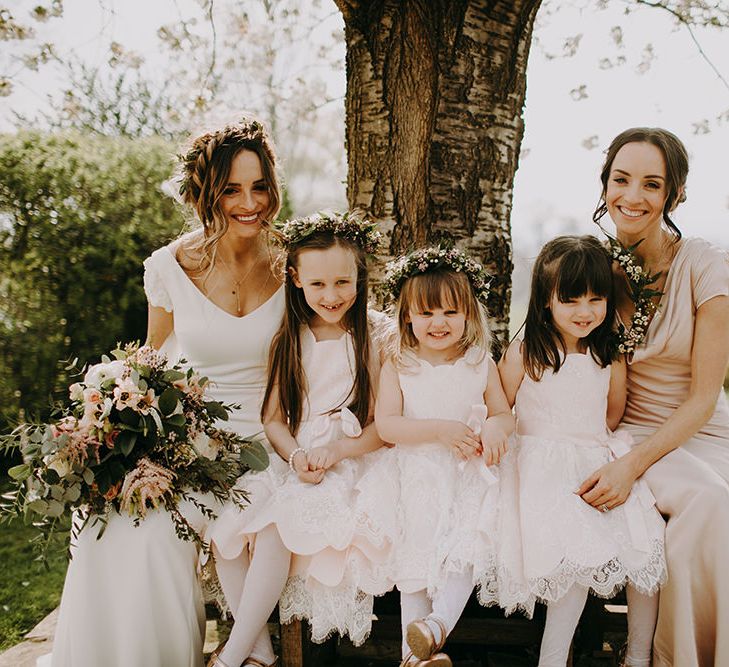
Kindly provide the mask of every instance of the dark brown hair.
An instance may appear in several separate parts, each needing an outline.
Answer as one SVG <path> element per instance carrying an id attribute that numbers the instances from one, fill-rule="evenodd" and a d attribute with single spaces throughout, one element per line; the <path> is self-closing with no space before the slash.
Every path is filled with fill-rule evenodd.
<path id="1" fill-rule="evenodd" d="M 285 293 L 286 306 L 282 322 L 272 341 L 268 366 L 268 379 L 262 407 L 263 418 L 274 387 L 278 389 L 279 407 L 287 422 L 291 434 L 295 436 L 301 423 L 305 396 L 307 390 L 301 355 L 301 328 L 310 321 L 314 313 L 307 303 L 302 289 L 294 284 L 291 269 L 298 270 L 298 258 L 302 252 L 313 249 L 322 250 L 337 246 L 351 251 L 354 255 L 357 271 L 355 300 L 343 317 L 344 329 L 352 335 L 355 356 L 354 383 L 350 393 L 351 401 L 348 406 L 364 426 L 369 416 L 372 388 L 370 373 L 370 345 L 367 312 L 368 290 L 368 276 L 365 252 L 358 244 L 329 232 L 314 232 L 300 241 L 289 245 L 286 260 Z"/>
<path id="2" fill-rule="evenodd" d="M 590 293 L 607 299 L 606 319 L 584 339 L 591 356 L 603 367 L 609 365 L 615 356 L 613 327 L 615 316 L 615 294 L 610 253 L 595 236 L 581 236 L 560 236 L 546 243 L 538 255 L 533 268 L 530 299 L 526 319 L 522 353 L 525 369 L 530 378 L 536 381 L 540 379 L 545 369 L 549 368 L 556 372 L 560 369 L 566 349 L 562 336 L 553 324 L 550 305 L 553 294 L 561 303 Z"/>
<path id="3" fill-rule="evenodd" d="M 613 139 L 607 151 L 600 177 L 602 185 L 602 192 L 600 200 L 593 214 L 593 221 L 598 224 L 607 211 L 607 206 L 605 199 L 610 174 L 615 157 L 620 149 L 628 143 L 650 143 L 661 151 L 665 163 L 667 196 L 663 211 L 663 218 L 668 228 L 675 236 L 677 241 L 682 237 L 681 232 L 671 219 L 669 213 L 680 203 L 686 200 L 685 187 L 689 168 L 687 151 L 683 143 L 672 133 L 667 130 L 660 128 L 637 127 L 626 130 Z"/>

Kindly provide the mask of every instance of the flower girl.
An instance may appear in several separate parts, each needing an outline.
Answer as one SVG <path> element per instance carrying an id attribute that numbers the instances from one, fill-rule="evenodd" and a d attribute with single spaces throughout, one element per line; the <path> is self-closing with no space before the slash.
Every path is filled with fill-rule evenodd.
<path id="1" fill-rule="evenodd" d="M 267 634 L 266 621 L 278 601 L 282 623 L 301 616 L 311 621 L 313 639 L 320 642 L 334 632 L 349 634 L 354 643 L 361 643 L 370 631 L 372 615 L 372 594 L 380 594 L 390 587 L 383 568 L 394 532 L 393 496 L 381 491 L 386 481 L 380 478 L 377 450 L 382 444 L 372 421 L 379 358 L 371 343 L 367 307 L 368 281 L 365 255 L 374 251 L 380 237 L 373 224 L 362 221 L 352 214 L 317 215 L 287 222 L 281 232 L 287 252 L 284 319 L 272 342 L 262 416 L 267 438 L 279 456 L 263 473 L 245 475 L 244 486 L 250 493 L 250 505 L 243 513 L 229 507 L 214 524 L 210 532 L 218 574 L 235 621 L 227 645 L 209 661 L 217 667 L 264 666 L 276 664 Z"/>
<path id="2" fill-rule="evenodd" d="M 400 485 L 398 509 L 399 539 L 393 547 L 393 579 L 401 593 L 401 615 L 404 640 L 402 666 L 450 667 L 450 658 L 439 651 L 460 616 L 476 582 L 486 577 L 493 567 L 495 514 L 498 488 L 495 475 L 488 467 L 499 462 L 515 424 L 495 366 L 487 351 L 489 338 L 483 305 L 488 289 L 482 267 L 455 248 L 432 247 L 420 250 L 390 264 L 384 285 L 397 300 L 396 306 L 399 337 L 397 348 L 382 368 L 376 412 L 377 431 L 385 441 L 396 443 L 395 454 Z"/>
<path id="3" fill-rule="evenodd" d="M 649 666 L 658 603 L 657 591 L 665 576 L 663 545 L 664 525 L 645 482 L 639 481 L 624 505 L 593 508 L 575 493 L 583 480 L 610 460 L 627 452 L 630 444 L 608 430 L 616 427 L 624 410 L 626 394 L 624 361 L 615 359 L 613 324 L 615 304 L 610 254 L 594 236 L 560 237 L 547 243 L 536 259 L 523 341 L 514 340 L 499 365 L 507 399 L 516 405 L 517 429 L 515 454 L 519 479 L 502 470 L 499 596 L 506 609 L 522 606 L 530 616 L 536 599 L 547 603 L 548 609 L 539 662 L 540 667 L 564 667 L 574 631 L 590 590 L 605 598 L 627 585 L 629 635 L 625 665 Z"/>

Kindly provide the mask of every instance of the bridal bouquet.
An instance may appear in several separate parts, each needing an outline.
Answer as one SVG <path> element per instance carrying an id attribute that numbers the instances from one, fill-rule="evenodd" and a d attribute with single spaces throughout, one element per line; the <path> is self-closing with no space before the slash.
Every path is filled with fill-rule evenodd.
<path id="1" fill-rule="evenodd" d="M 129 344 L 86 370 L 83 380 L 69 386 L 71 405 L 51 424 L 23 424 L 0 440 L 6 450 L 20 449 L 24 462 L 7 471 L 14 483 L 12 491 L 4 496 L 3 514 L 13 516 L 22 515 L 49 534 L 60 517 L 79 509 L 85 526 L 91 516 L 105 522 L 110 512 L 127 513 L 140 522 L 151 508 L 162 507 L 170 513 L 180 539 L 202 541 L 180 510 L 181 501 L 191 502 L 206 518 L 214 518 L 214 512 L 200 497 L 204 495 L 220 503 L 230 499 L 241 507 L 246 500 L 244 492 L 235 486 L 237 478 L 248 469 L 262 470 L 269 464 L 266 452 L 261 444 L 219 427 L 236 406 L 209 400 L 204 393 L 209 380 L 180 364 L 169 365 L 165 356 L 151 347 Z"/>

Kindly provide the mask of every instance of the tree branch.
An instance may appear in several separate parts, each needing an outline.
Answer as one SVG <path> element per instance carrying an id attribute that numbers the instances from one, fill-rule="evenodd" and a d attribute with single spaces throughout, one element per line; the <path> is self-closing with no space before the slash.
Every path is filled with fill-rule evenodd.
<path id="1" fill-rule="evenodd" d="M 692 28 L 691 20 L 687 16 L 671 7 L 661 0 L 656 0 L 654 3 L 649 0 L 633 0 L 637 4 L 656 9 L 661 9 L 669 13 L 676 18 L 678 22 L 686 28 L 700 55 L 714 72 L 725 88 L 729 91 L 729 83 L 714 64 L 705 52 L 702 47 Z"/>

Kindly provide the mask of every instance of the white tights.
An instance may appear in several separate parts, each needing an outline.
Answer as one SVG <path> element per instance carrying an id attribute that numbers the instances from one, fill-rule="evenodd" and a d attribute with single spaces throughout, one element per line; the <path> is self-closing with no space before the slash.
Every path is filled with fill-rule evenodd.
<path id="1" fill-rule="evenodd" d="M 414 593 L 401 593 L 402 652 L 403 657 L 410 652 L 405 639 L 407 626 L 412 621 L 432 616 L 438 618 L 444 623 L 446 630 L 446 636 L 450 634 L 458 621 L 473 590 L 472 574 L 470 569 L 462 574 L 451 574 L 447 577 L 445 586 L 436 593 L 431 600 L 428 596 L 426 590 L 421 590 Z M 435 623 L 430 623 L 437 641 L 440 638 L 440 627 Z"/>
<path id="2" fill-rule="evenodd" d="M 218 578 L 234 618 L 234 623 L 228 640 L 219 657 L 225 665 L 238 667 L 247 657 L 254 657 L 266 663 L 272 662 L 275 658 L 267 627 L 267 621 L 277 603 L 286 582 L 289 570 L 291 555 L 284 545 L 275 526 L 269 525 L 256 535 L 253 557 L 250 561 L 246 550 L 236 559 L 226 560 L 221 557 L 213 543 Z"/>
<path id="3" fill-rule="evenodd" d="M 548 605 L 545 628 L 542 640 L 538 667 L 565 667 L 571 641 L 583 610 L 589 592 L 586 588 L 575 585 L 559 600 Z M 658 611 L 658 594 L 650 596 L 641 593 L 629 585 L 626 590 L 628 605 L 628 640 L 625 664 L 630 667 L 649 667 L 651 658 L 651 649 Z"/>

